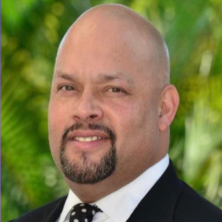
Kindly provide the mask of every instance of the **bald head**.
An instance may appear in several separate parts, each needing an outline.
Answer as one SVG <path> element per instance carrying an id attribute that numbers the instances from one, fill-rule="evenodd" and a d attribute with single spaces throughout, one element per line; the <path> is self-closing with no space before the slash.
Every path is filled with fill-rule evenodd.
<path id="1" fill-rule="evenodd" d="M 98 45 L 97 47 L 105 47 L 111 46 L 113 50 L 113 53 L 118 53 L 119 49 L 124 48 L 124 47 L 130 58 L 129 62 L 135 62 L 138 72 L 145 72 L 155 78 L 161 87 L 169 82 L 169 60 L 167 47 L 161 35 L 152 24 L 130 9 L 122 5 L 116 4 L 103 4 L 90 9 L 80 16 L 74 24 L 70 28 L 64 37 L 60 45 L 58 52 L 58 57 L 63 49 L 64 48 L 68 48 L 72 45 L 73 50 L 75 50 L 75 46 L 83 44 Z"/>

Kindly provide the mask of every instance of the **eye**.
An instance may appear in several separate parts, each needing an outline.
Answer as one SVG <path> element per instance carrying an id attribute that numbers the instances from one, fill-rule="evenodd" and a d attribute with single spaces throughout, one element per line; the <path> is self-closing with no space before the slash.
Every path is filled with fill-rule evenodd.
<path id="1" fill-rule="evenodd" d="M 59 90 L 64 91 L 72 91 L 76 89 L 72 86 L 68 85 L 64 85 L 60 87 L 59 86 Z"/>
<path id="2" fill-rule="evenodd" d="M 117 87 L 113 87 L 107 90 L 110 92 L 117 93 L 125 92 L 123 90 Z"/>
<path id="3" fill-rule="evenodd" d="M 105 95 L 108 97 L 122 97 L 130 94 L 126 91 L 126 90 L 121 87 L 112 86 L 108 86 L 110 87 L 107 87 L 105 91 Z"/>

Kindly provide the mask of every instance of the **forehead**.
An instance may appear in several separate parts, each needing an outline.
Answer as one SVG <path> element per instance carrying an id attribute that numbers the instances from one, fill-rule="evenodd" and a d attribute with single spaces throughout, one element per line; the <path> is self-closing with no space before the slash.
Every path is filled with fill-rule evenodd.
<path id="1" fill-rule="evenodd" d="M 141 53 L 131 48 L 132 46 L 130 43 L 123 39 L 120 41 L 118 41 L 114 38 L 104 36 L 100 38 L 102 39 L 89 37 L 84 35 L 85 36 L 75 38 L 75 37 L 67 39 L 67 41 L 64 41 L 58 53 L 55 66 L 55 75 L 59 77 L 76 76 L 84 76 L 88 75 L 94 78 L 95 81 L 100 81 L 123 80 L 127 81 L 127 83 L 132 84 L 135 77 L 139 78 L 140 75 L 144 72 L 146 64 L 143 60 L 147 59 L 147 55 L 141 55 Z"/>
<path id="2" fill-rule="evenodd" d="M 158 51 L 153 42 L 144 33 L 137 30 L 138 26 L 131 28 L 129 23 L 123 23 L 119 21 L 113 20 L 107 22 L 88 20 L 83 22 L 75 24 L 67 33 L 61 44 L 58 52 L 55 66 L 55 70 L 74 76 L 92 76 L 102 80 L 126 79 L 129 83 L 131 79 L 126 77 L 128 76 L 137 81 L 148 79 L 153 81 L 160 72 L 156 70 L 161 68 L 163 63 L 158 57 Z"/>
<path id="3" fill-rule="evenodd" d="M 82 22 L 73 25 L 67 33 L 62 42 L 59 49 L 58 54 L 64 57 L 73 56 L 77 55 L 79 60 L 80 55 L 85 58 L 89 55 L 94 56 L 96 60 L 101 55 L 105 59 L 107 55 L 109 60 L 113 59 L 114 60 L 122 61 L 121 58 L 123 59 L 127 57 L 129 63 L 133 61 L 136 62 L 147 60 L 150 56 L 152 54 L 153 44 L 139 32 L 137 27 L 132 28 L 128 23 L 114 20 L 102 21 L 94 21 L 93 24 L 93 19 Z M 85 59 L 85 63 L 86 62 L 90 61 Z"/>

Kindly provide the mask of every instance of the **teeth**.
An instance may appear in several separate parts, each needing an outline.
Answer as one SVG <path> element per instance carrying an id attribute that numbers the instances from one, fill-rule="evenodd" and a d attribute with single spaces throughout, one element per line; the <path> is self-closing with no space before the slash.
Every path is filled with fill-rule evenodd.
<path id="1" fill-rule="evenodd" d="M 100 140 L 103 138 L 101 137 L 94 136 L 92 137 L 74 137 L 74 140 L 82 142 L 89 142 L 93 141 Z"/>

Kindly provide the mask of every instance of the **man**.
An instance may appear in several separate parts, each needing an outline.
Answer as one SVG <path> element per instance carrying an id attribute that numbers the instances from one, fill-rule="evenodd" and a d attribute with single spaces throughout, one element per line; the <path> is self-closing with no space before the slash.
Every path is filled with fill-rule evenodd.
<path id="1" fill-rule="evenodd" d="M 70 189 L 68 196 L 64 197 L 25 215 L 14 221 L 47 222 L 65 222 L 69 221 L 80 222 L 92 221 L 97 222 L 103 221 L 110 222 L 195 222 L 199 221 L 212 222 L 222 222 L 222 215 L 221 211 L 199 196 L 187 185 L 177 179 L 172 165 L 167 154 L 169 145 L 169 127 L 175 116 L 179 102 L 179 96 L 174 86 L 169 83 L 169 61 L 167 48 L 159 32 L 148 22 L 131 10 L 124 6 L 112 4 L 96 6 L 83 14 L 70 28 L 61 42 L 56 59 L 49 106 L 49 138 L 52 155 L 57 166 L 62 173 Z"/>

